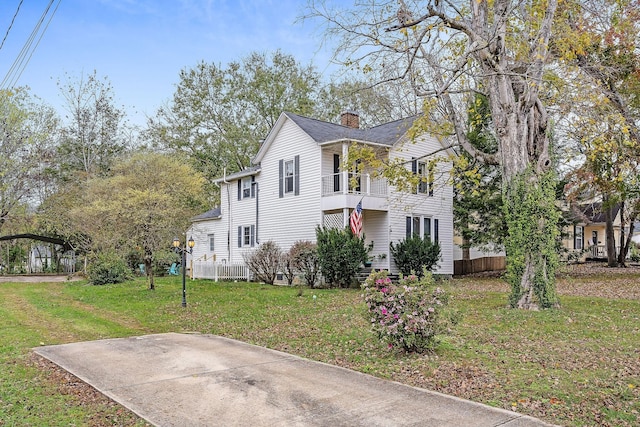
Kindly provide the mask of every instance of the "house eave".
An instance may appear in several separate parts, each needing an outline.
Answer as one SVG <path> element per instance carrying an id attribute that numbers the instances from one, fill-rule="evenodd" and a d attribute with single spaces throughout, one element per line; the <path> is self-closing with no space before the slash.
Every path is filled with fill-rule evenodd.
<path id="1" fill-rule="evenodd" d="M 374 142 L 365 140 L 361 140 L 349 138 L 342 138 L 334 140 L 326 141 L 318 143 L 319 147 L 342 143 L 352 143 L 377 146 L 381 147 L 390 148 L 392 147 L 388 144 L 378 142 Z"/>
<path id="2" fill-rule="evenodd" d="M 233 181 L 244 178 L 250 176 L 255 176 L 260 172 L 261 168 L 255 166 L 254 168 L 238 172 L 219 178 L 214 179 L 212 182 L 218 184 L 226 182 Z"/>

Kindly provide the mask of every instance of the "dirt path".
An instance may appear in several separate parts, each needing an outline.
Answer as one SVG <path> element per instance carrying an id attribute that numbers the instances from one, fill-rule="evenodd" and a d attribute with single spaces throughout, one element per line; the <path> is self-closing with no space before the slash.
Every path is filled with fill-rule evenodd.
<path id="1" fill-rule="evenodd" d="M 0 283 L 4 283 L 8 282 L 15 283 L 52 283 L 61 282 L 82 280 L 82 278 L 76 275 L 71 276 L 65 275 L 7 275 L 5 276 L 0 276 Z"/>

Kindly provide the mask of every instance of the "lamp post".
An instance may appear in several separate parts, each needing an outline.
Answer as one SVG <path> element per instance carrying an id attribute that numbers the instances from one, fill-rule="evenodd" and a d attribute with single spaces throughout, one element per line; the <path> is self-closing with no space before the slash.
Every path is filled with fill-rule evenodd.
<path id="1" fill-rule="evenodd" d="M 186 255 L 187 253 L 191 254 L 195 245 L 195 242 L 191 236 L 187 242 L 185 242 L 185 247 L 181 247 L 180 241 L 177 237 L 173 239 L 172 245 L 173 245 L 175 251 L 181 254 L 182 281 L 182 307 L 186 307 L 187 303 L 186 302 Z"/>

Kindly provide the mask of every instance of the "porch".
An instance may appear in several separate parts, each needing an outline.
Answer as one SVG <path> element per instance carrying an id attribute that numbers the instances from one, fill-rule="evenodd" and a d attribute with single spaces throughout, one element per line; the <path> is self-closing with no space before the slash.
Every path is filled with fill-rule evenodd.
<path id="1" fill-rule="evenodd" d="M 587 250 L 587 258 L 594 259 L 606 259 L 607 257 L 607 250 L 605 245 L 591 245 Z"/>
<path id="2" fill-rule="evenodd" d="M 377 210 L 388 211 L 388 206 L 387 197 L 389 192 L 387 179 L 373 178 L 370 174 L 366 173 L 358 174 L 346 172 L 339 172 L 321 177 L 322 183 L 321 201 L 323 211 L 339 209 L 352 208 L 359 202 L 362 201 L 362 208 L 368 210 Z"/>

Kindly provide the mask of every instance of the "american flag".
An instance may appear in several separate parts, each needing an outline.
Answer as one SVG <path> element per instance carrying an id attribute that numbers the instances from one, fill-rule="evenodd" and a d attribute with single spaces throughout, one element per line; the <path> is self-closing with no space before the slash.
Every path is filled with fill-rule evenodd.
<path id="1" fill-rule="evenodd" d="M 361 237 L 362 231 L 362 205 L 360 201 L 352 212 L 350 216 L 350 226 L 353 233 L 356 237 Z"/>

